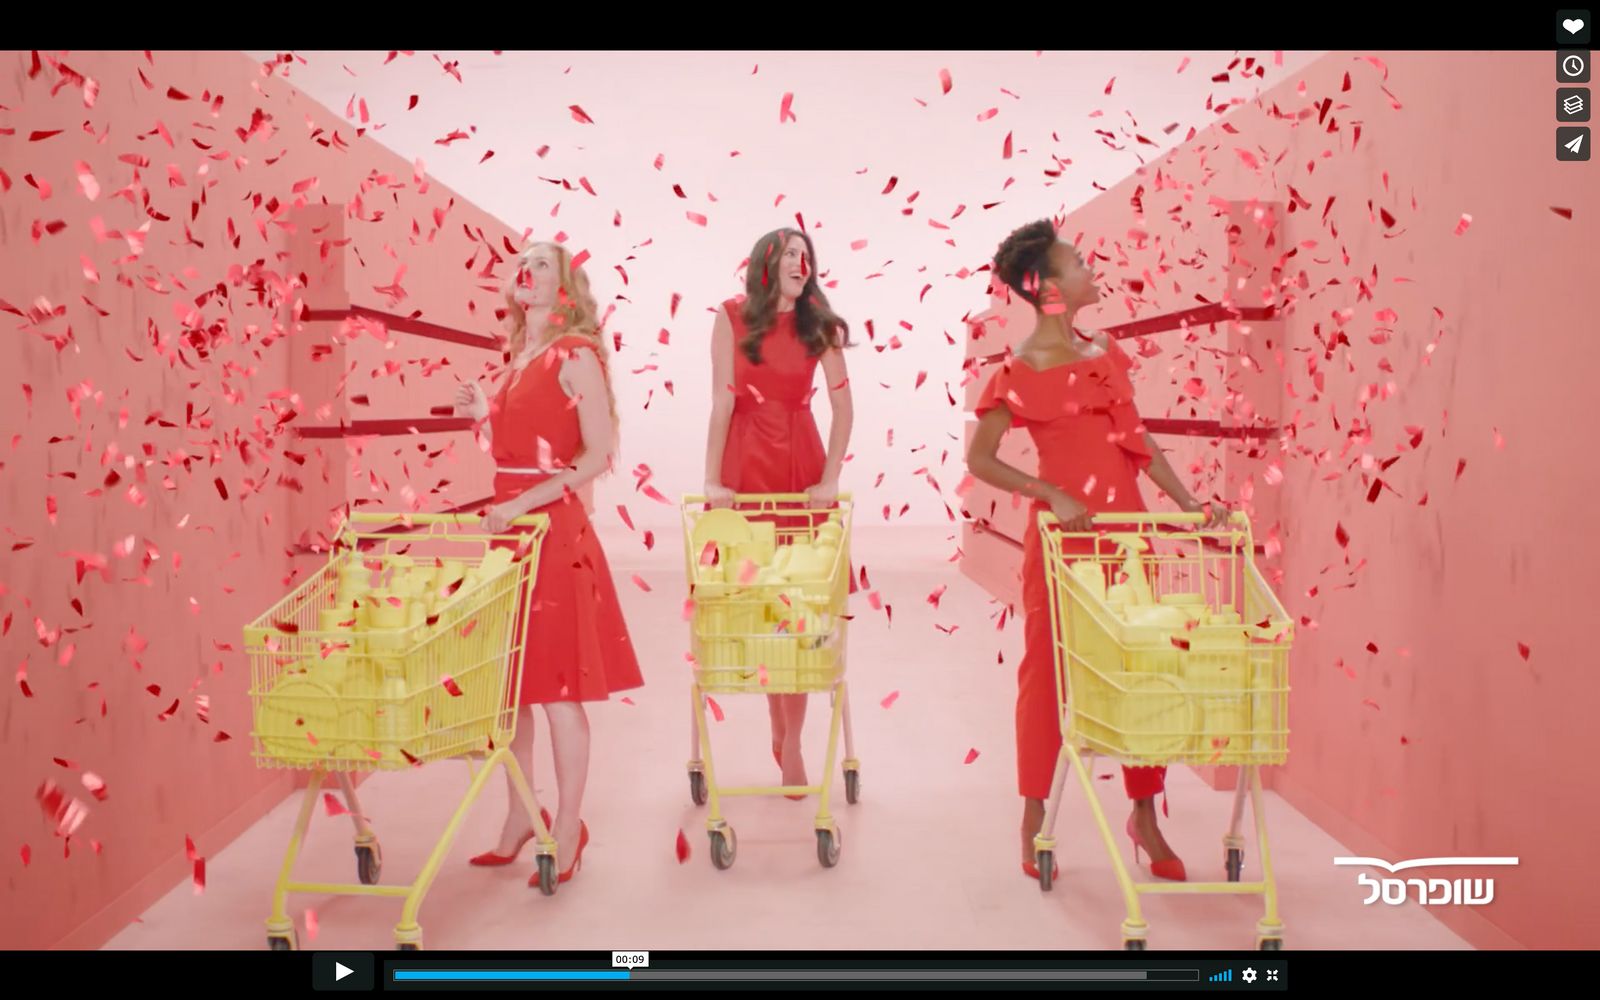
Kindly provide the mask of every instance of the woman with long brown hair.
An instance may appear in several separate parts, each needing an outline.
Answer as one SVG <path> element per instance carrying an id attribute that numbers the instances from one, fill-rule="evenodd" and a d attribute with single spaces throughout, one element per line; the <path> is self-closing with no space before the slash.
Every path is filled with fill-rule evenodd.
<path id="1" fill-rule="evenodd" d="M 712 332 L 713 402 L 707 445 L 705 493 L 714 505 L 729 505 L 737 493 L 806 493 L 814 508 L 837 500 L 840 471 L 847 453 L 853 421 L 853 406 L 843 348 L 848 346 L 848 325 L 832 310 L 818 283 L 814 246 L 807 233 L 782 228 L 760 238 L 747 261 L 745 295 L 728 300 L 719 308 Z M 807 704 L 807 695 L 769 695 L 773 753 L 787 787 L 807 784 L 800 742 Z M 818 365 L 823 371 L 833 415 L 826 451 L 810 407 Z"/>
<path id="2" fill-rule="evenodd" d="M 607 700 L 612 693 L 639 687 L 643 682 L 605 555 L 577 491 L 612 467 L 617 421 L 596 305 L 585 275 L 562 245 L 538 242 L 519 255 L 517 274 L 505 290 L 510 356 L 505 379 L 492 404 L 476 381 L 460 386 L 456 412 L 487 422 L 496 467 L 494 500 L 483 516 L 486 531 L 504 533 L 516 517 L 544 512 L 551 520 L 538 563 L 527 634 L 523 638 L 523 669 L 517 710 L 524 713 L 511 746 L 514 754 L 531 781 L 534 732 L 532 705 L 543 705 L 550 726 L 559 800 L 552 831 L 558 845 L 557 870 L 563 884 L 575 874 L 589 835 L 580 815 L 589 764 L 589 725 L 582 703 Z M 533 833 L 508 776 L 508 812 L 496 849 L 471 859 L 476 866 L 512 864 Z"/>

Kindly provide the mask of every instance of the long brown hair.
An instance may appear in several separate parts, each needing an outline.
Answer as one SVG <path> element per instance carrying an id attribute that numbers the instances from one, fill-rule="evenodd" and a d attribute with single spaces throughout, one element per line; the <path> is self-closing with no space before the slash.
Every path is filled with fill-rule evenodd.
<path id="1" fill-rule="evenodd" d="M 762 340 L 775 325 L 780 294 L 780 267 L 784 251 L 791 237 L 799 236 L 804 242 L 810 263 L 805 285 L 795 304 L 796 322 L 799 336 L 811 357 L 819 356 L 829 349 L 849 347 L 848 324 L 833 311 L 817 282 L 818 269 L 814 247 L 809 235 L 797 230 L 785 228 L 766 234 L 756 244 L 747 263 L 746 284 L 747 295 L 742 312 L 748 333 L 740 346 L 751 363 L 760 364 Z"/>
<path id="2" fill-rule="evenodd" d="M 555 242 L 530 243 L 516 258 L 517 270 L 502 288 L 507 311 L 513 325 L 509 340 L 508 362 L 525 348 L 528 333 L 526 313 L 514 295 L 536 251 L 541 248 L 548 249 L 554 258 L 559 272 L 559 283 L 556 302 L 551 308 L 542 335 L 545 345 L 561 336 L 578 335 L 592 341 L 600 361 L 615 435 L 621 433 L 615 395 L 610 378 L 610 355 L 603 333 L 599 311 L 586 274 L 581 267 L 574 267 L 572 255 L 566 248 Z"/>

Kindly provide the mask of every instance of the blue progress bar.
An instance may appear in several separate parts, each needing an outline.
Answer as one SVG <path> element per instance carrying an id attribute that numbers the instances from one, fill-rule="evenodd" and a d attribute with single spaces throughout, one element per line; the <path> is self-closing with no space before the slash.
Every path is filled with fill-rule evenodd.
<path id="1" fill-rule="evenodd" d="M 629 980 L 629 970 L 570 971 L 532 970 L 431 970 L 394 970 L 394 981 L 456 982 L 477 981 L 571 981 Z"/>

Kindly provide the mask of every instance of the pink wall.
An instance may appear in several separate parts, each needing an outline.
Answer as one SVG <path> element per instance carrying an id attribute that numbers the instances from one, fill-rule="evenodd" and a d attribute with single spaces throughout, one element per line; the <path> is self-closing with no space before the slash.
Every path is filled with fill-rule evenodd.
<path id="1" fill-rule="evenodd" d="M 1284 472 L 1278 485 L 1256 468 L 1228 489 L 1252 488 L 1262 524 L 1282 513 L 1281 596 L 1304 619 L 1293 658 L 1292 758 L 1279 777 L 1280 792 L 1359 854 L 1401 859 L 1447 855 L 1519 856 L 1520 868 L 1496 871 L 1497 897 L 1489 907 L 1435 909 L 1436 915 L 1480 946 L 1594 947 L 1600 940 L 1594 909 L 1570 906 L 1570 887 L 1596 884 L 1600 866 L 1580 832 L 1600 826 L 1600 806 L 1587 791 L 1588 714 L 1600 700 L 1587 618 L 1571 604 L 1600 553 L 1587 504 L 1598 484 L 1574 446 L 1588 424 L 1591 375 L 1600 359 L 1587 289 L 1599 240 L 1600 192 L 1587 165 L 1556 162 L 1546 53 L 1378 53 L 1382 67 L 1345 53 L 1323 57 L 1297 85 L 1281 85 L 1247 108 L 1070 216 L 1065 229 L 1103 242 L 1115 278 L 1136 278 L 1164 252 L 1167 266 L 1139 302 L 1105 302 L 1089 325 L 1167 311 L 1221 295 L 1221 237 L 1207 200 L 1295 202 L 1282 216 L 1283 274 L 1295 306 L 1286 321 L 1244 332 L 1225 325 L 1196 346 L 1249 347 L 1270 378 L 1230 369 L 1230 382 L 1258 406 L 1277 407 L 1294 432 L 1271 457 Z M 1173 405 L 1193 353 L 1166 336 L 1138 376 L 1141 409 L 1150 417 Z M 1151 233 L 1146 251 L 1130 249 L 1136 224 Z M 1374 473 L 1392 488 L 1368 503 Z M 1282 336 L 1281 350 L 1266 348 L 1263 337 Z M 1209 373 L 1208 402 L 1221 395 Z M 1349 343 L 1325 347 L 1341 329 Z M 1142 187 L 1142 219 L 1132 202 Z"/>
<path id="2" fill-rule="evenodd" d="M 288 555 L 289 543 L 352 493 L 342 441 L 304 441 L 274 427 L 270 393 L 290 388 L 302 396 L 300 424 L 330 397 L 337 368 L 356 362 L 349 392 L 371 391 L 374 409 L 405 409 L 387 394 L 391 376 L 366 374 L 385 360 L 449 354 L 456 365 L 477 364 L 487 352 L 448 345 L 366 340 L 313 364 L 310 345 L 330 340 L 330 323 L 289 331 L 290 305 L 308 294 L 282 283 L 303 270 L 318 296 L 340 282 L 315 273 L 319 255 L 300 226 L 337 224 L 351 243 L 333 256 L 358 304 L 385 305 L 374 285 L 389 285 L 403 261 L 407 297 L 391 310 L 477 333 L 494 328 L 483 308 L 493 297 L 463 267 L 474 250 L 462 226 L 479 229 L 504 252 L 505 229 L 437 184 L 421 193 L 411 167 L 238 53 L 72 53 L 63 62 L 93 83 L 90 107 L 81 82 L 66 85 L 54 59 L 29 79 L 30 55 L 13 53 L 0 93 L 0 159 L 8 189 L 0 194 L 0 300 L 25 313 L 43 300 L 66 313 L 36 324 L 14 319 L 11 375 L 0 388 L 0 479 L 7 532 L 0 583 L 0 658 L 8 676 L 0 724 L 8 765 L 0 776 L 0 844 L 4 845 L 0 939 L 10 948 L 97 946 L 190 871 L 184 837 L 193 836 L 199 856 L 212 855 L 288 790 L 287 776 L 257 769 L 250 755 L 247 667 L 237 651 L 241 624 L 267 608 L 315 559 Z M 67 850 L 33 796 L 48 780 L 90 808 Z M 485 463 L 442 462 L 435 470 L 412 469 L 419 494 L 450 477 L 466 492 L 483 489 Z M 229 331 L 204 358 L 181 340 L 189 310 Z M 370 173 L 385 174 L 367 194 L 366 222 L 318 206 L 347 204 Z M 92 570 L 77 584 L 72 553 L 89 553 L 108 561 L 109 582 Z M 127 238 L 96 238 L 96 221 L 125 234 L 150 226 L 135 261 Z M 368 449 L 368 465 L 395 480 L 391 443 Z M 267 280 L 262 297 L 229 268 L 258 264 Z M 436 378 L 421 404 L 448 403 L 449 390 Z M 84 771 L 104 779 L 106 799 L 98 801 L 84 784 Z M 241 140 L 257 109 L 271 116 L 268 127 Z M 47 631 L 71 629 L 46 647 L 36 636 L 36 617 Z M 10 678 L 26 660 L 30 698 Z M 148 646 L 134 655 L 125 642 L 132 629 Z M 114 466 L 122 481 L 92 497 Z M 34 236 L 33 227 L 60 220 L 66 228 Z M 282 474 L 302 480 L 304 494 L 278 483 Z M 131 557 L 114 549 L 128 535 L 135 539 Z M 177 427 L 145 424 L 156 410 Z M 304 468 L 284 457 L 287 450 L 309 456 Z M 336 423 L 347 406 L 335 399 L 329 418 Z M 164 722 L 157 718 L 176 698 L 180 709 Z M 56 524 L 47 517 L 46 496 L 57 501 Z M 69 399 L 87 389 L 76 419 Z M 236 251 L 226 231 L 230 219 L 241 241 Z M 430 510 L 457 501 L 426 496 Z M 65 337 L 73 336 L 59 352 L 46 337 Z M 221 284 L 227 295 L 195 301 Z M 160 557 L 140 570 L 148 546 Z M 80 161 L 94 180 L 80 184 Z"/>

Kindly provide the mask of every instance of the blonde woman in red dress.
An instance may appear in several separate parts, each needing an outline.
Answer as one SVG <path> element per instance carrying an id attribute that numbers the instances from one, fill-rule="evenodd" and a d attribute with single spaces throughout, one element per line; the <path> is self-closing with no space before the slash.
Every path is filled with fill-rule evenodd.
<path id="1" fill-rule="evenodd" d="M 1187 513 L 1207 509 L 1186 488 L 1140 420 L 1128 374 L 1132 362 L 1107 334 L 1089 336 L 1072 326 L 1077 311 L 1099 300 L 1093 274 L 1074 247 L 1059 240 L 1054 225 L 1046 219 L 1015 230 L 1001 245 L 994 259 L 995 277 L 1036 308 L 1036 328 L 987 383 L 976 411 L 979 421 L 968 455 L 969 472 L 982 481 L 1033 500 L 1024 546 L 1023 585 L 1025 652 L 1019 668 L 1016 719 L 1019 789 L 1025 800 L 1021 832 L 1023 869 L 1028 878 L 1038 879 L 1033 840 L 1042 823 L 1061 742 L 1048 592 L 1036 519 L 1037 511 L 1053 511 L 1068 531 L 1091 531 L 1094 513 L 1146 511 L 1138 483 L 1141 470 Z M 1186 881 L 1185 868 L 1159 831 L 1154 797 L 1164 790 L 1165 767 L 1123 767 L 1125 789 L 1134 806 L 1125 828 L 1134 844 L 1149 853 L 1153 875 L 1176 881 Z M 1038 478 L 1004 463 L 996 454 L 1006 431 L 1026 427 L 1038 453 Z M 1095 554 L 1095 539 L 1063 539 L 1065 552 Z M 1225 527 L 1228 511 L 1217 503 L 1209 511 L 1208 527 Z"/>
<path id="2" fill-rule="evenodd" d="M 707 445 L 705 493 L 714 506 L 728 506 L 736 493 L 806 493 L 813 508 L 831 504 L 838 498 L 840 473 L 848 448 L 853 422 L 853 406 L 843 348 L 848 346 L 848 325 L 833 312 L 817 281 L 814 248 L 807 234 L 784 228 L 760 238 L 747 261 L 746 295 L 725 301 L 718 311 L 712 332 L 713 402 Z M 772 749 L 787 786 L 807 785 L 800 740 L 807 704 L 807 695 L 769 695 Z M 826 452 L 810 406 L 820 365 L 833 412 Z"/>
<path id="3" fill-rule="evenodd" d="M 558 881 L 564 883 L 574 876 L 590 835 L 580 816 L 588 773 L 590 734 L 584 705 L 643 684 L 608 563 L 577 491 L 611 468 L 618 425 L 596 306 L 586 278 L 563 246 L 540 242 L 519 255 L 517 276 L 506 290 L 511 362 L 492 403 L 476 382 L 460 386 L 456 411 L 488 423 L 496 469 L 493 504 L 484 512 L 484 529 L 503 533 L 515 518 L 534 512 L 549 515 L 550 526 L 540 554 L 523 657 L 518 728 L 511 749 L 531 781 L 534 733 L 533 705 L 543 705 L 550 729 L 559 801 L 552 831 L 558 846 Z M 476 866 L 510 865 L 534 834 L 508 778 L 508 812 L 496 849 L 471 859 Z"/>

